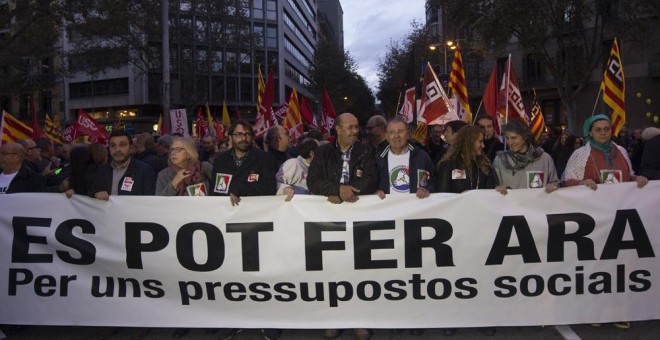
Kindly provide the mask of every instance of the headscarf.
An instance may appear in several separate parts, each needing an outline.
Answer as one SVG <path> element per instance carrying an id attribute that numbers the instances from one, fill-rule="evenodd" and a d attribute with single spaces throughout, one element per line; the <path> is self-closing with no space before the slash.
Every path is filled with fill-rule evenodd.
<path id="1" fill-rule="evenodd" d="M 600 151 L 604 154 L 606 162 L 609 166 L 613 167 L 612 155 L 612 151 L 614 148 L 614 144 L 611 139 L 605 143 L 599 143 L 593 140 L 589 134 L 592 127 L 594 123 L 601 120 L 605 120 L 611 122 L 609 117 L 603 114 L 597 114 L 599 115 L 594 115 L 585 120 L 583 127 L 583 133 L 585 138 L 589 143 L 592 147 Z"/>
<path id="2" fill-rule="evenodd" d="M 194 184 L 203 183 L 203 176 L 198 162 L 193 162 L 189 161 L 188 165 L 185 169 L 191 173 L 191 175 L 183 179 L 176 188 L 178 196 L 187 196 L 187 187 Z M 182 168 L 172 164 L 169 166 L 176 172 L 182 169 Z"/>

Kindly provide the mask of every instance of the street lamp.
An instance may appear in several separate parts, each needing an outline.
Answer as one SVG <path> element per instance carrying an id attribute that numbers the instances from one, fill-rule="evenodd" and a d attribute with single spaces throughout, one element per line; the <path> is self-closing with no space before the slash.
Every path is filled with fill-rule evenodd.
<path id="1" fill-rule="evenodd" d="M 451 49 L 452 50 L 456 49 L 457 45 L 452 41 L 450 40 L 445 42 L 445 44 L 431 44 L 429 47 L 430 50 L 435 51 L 441 45 L 443 46 L 444 52 L 444 67 L 443 69 L 445 74 L 449 73 L 448 69 L 447 48 Z"/>

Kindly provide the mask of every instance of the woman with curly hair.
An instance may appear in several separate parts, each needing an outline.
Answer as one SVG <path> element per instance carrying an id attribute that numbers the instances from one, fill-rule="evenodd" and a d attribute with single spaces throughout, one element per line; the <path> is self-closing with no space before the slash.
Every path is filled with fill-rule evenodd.
<path id="1" fill-rule="evenodd" d="M 207 196 L 208 192 L 208 182 L 202 172 L 197 149 L 193 140 L 189 138 L 175 137 L 170 148 L 169 162 L 170 166 L 159 172 L 156 185 L 156 195 L 161 196 Z"/>
<path id="2" fill-rule="evenodd" d="M 436 192 L 462 193 L 469 190 L 478 189 L 494 189 L 497 185 L 497 181 L 492 170 L 488 156 L 483 152 L 484 146 L 484 134 L 478 126 L 470 125 L 462 128 L 458 131 L 455 142 L 451 146 L 447 153 L 438 164 L 438 172 L 436 178 Z"/>

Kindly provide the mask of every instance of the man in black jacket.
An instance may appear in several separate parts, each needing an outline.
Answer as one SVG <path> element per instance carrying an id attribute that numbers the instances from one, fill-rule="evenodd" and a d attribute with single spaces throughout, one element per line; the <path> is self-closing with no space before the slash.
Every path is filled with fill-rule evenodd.
<path id="1" fill-rule="evenodd" d="M 232 205 L 238 205 L 242 196 L 255 196 L 274 195 L 276 191 L 276 181 L 275 174 L 277 170 L 274 166 L 272 157 L 252 144 L 254 136 L 251 124 L 244 120 L 237 120 L 230 126 L 229 133 L 232 143 L 232 148 L 220 154 L 214 161 L 211 182 L 213 186 L 212 195 L 230 196 Z"/>
<path id="2" fill-rule="evenodd" d="M 43 177 L 29 168 L 24 161 L 26 150 L 22 145 L 15 143 L 11 143 L 0 146 L 0 194 L 7 194 L 27 192 L 44 192 L 46 188 Z"/>
<path id="3" fill-rule="evenodd" d="M 335 142 L 320 146 L 314 159 L 311 164 L 308 172 L 307 183 L 312 194 L 328 196 L 328 201 L 333 203 L 354 202 L 358 201 L 358 194 L 373 194 L 377 188 L 378 180 L 374 159 L 373 148 L 356 141 L 360 130 L 357 118 L 352 113 L 343 113 L 337 117 L 335 128 L 337 133 L 337 138 Z"/>
<path id="4" fill-rule="evenodd" d="M 93 182 L 90 188 L 89 196 L 107 201 L 110 195 L 155 195 L 156 175 L 152 167 L 141 161 L 131 158 L 130 151 L 132 140 L 128 134 L 123 130 L 113 130 L 110 136 L 108 144 L 110 153 L 112 160 L 99 168 L 93 176 Z"/>

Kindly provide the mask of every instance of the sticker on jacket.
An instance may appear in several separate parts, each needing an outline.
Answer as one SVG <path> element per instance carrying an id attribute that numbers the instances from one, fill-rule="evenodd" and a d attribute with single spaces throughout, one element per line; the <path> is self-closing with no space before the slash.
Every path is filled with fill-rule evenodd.
<path id="1" fill-rule="evenodd" d="M 207 189 L 204 183 L 196 183 L 198 184 L 193 184 L 186 187 L 187 192 L 189 196 L 207 196 Z"/>
<path id="2" fill-rule="evenodd" d="M 390 177 L 390 182 L 392 190 L 397 192 L 408 193 L 410 190 L 409 167 L 402 165 L 400 165 L 391 170 Z"/>
<path id="3" fill-rule="evenodd" d="M 254 182 L 258 182 L 259 178 L 259 174 L 253 173 L 251 174 L 249 174 L 247 181 L 251 183 Z"/>
<path id="4" fill-rule="evenodd" d="M 606 184 L 621 183 L 622 181 L 622 171 L 620 170 L 612 170 L 609 169 L 605 170 L 600 170 L 601 182 L 601 183 Z"/>
<path id="5" fill-rule="evenodd" d="M 527 188 L 543 188 L 544 179 L 545 175 L 544 176 L 544 171 L 528 171 L 526 172 L 527 178 Z"/>
<path id="6" fill-rule="evenodd" d="M 215 183 L 214 192 L 222 194 L 227 194 L 229 189 L 229 188 L 233 175 L 229 174 L 222 173 L 218 173 L 217 175 L 216 173 L 216 179 Z"/>
<path id="7" fill-rule="evenodd" d="M 134 180 L 130 177 L 124 177 L 120 190 L 121 191 L 128 191 L 128 192 L 132 191 L 132 188 L 134 184 Z"/>
<path id="8" fill-rule="evenodd" d="M 459 169 L 453 169 L 452 172 L 452 180 L 463 180 L 467 179 L 465 170 Z"/>
<path id="9" fill-rule="evenodd" d="M 417 172 L 417 177 L 418 181 L 417 184 L 417 188 L 425 188 L 428 186 L 428 182 L 430 178 L 430 172 L 422 169 L 418 169 Z"/>

